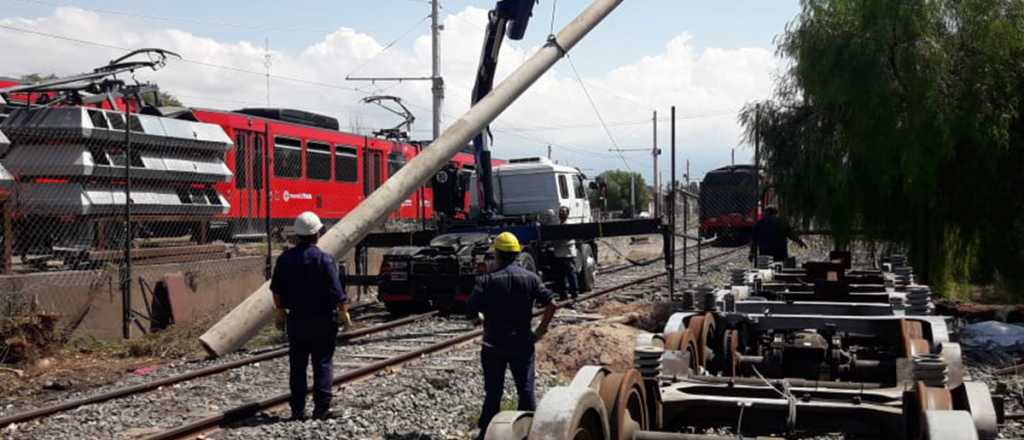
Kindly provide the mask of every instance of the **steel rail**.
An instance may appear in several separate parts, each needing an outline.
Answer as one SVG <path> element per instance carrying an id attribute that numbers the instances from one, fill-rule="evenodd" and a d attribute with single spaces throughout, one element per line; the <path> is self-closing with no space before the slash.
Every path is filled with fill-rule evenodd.
<path id="1" fill-rule="evenodd" d="M 174 376 L 125 387 L 94 395 L 6 416 L 0 418 L 0 428 L 41 418 L 87 405 L 94 404 L 151 391 L 165 386 L 172 385 L 220 373 L 255 363 L 286 356 L 289 348 L 285 346 L 233 361 L 207 367 Z M 345 332 L 338 334 L 338 341 L 347 341 L 404 326 L 437 315 L 437 310 L 422 314 L 406 317 L 375 326 Z M 559 303 L 559 307 L 595 298 L 628 287 L 663 277 L 666 273 L 659 273 L 649 276 L 640 278 L 609 288 L 583 295 L 575 300 Z M 712 259 L 736 252 L 732 250 L 716 255 Z M 359 305 L 363 308 L 370 305 Z M 540 311 L 534 314 L 539 317 Z"/>
<path id="2" fill-rule="evenodd" d="M 286 346 L 244 358 L 195 370 L 178 375 L 125 387 L 90 396 L 6 416 L 0 418 L 0 429 L 12 424 L 25 422 L 74 409 L 86 405 L 99 403 L 154 390 L 158 388 L 217 374 L 230 370 L 259 362 L 286 356 L 290 349 Z M 399 327 L 434 316 L 437 312 L 433 311 L 426 313 L 407 317 L 395 320 L 379 325 L 339 333 L 337 341 L 347 341 L 393 329 Z"/>
<path id="3" fill-rule="evenodd" d="M 288 402 L 291 392 L 285 392 L 267 398 L 246 403 L 147 437 L 143 440 L 168 440 L 184 438 L 212 429 L 252 417 L 260 412 Z M 351 382 L 372 375 L 385 369 L 399 365 L 422 356 L 444 350 L 474 339 L 482 335 L 484 331 L 479 328 L 437 343 L 344 372 L 334 377 L 332 382 L 334 386 Z M 559 308 L 596 298 L 619 290 L 666 276 L 668 274 L 664 272 L 628 281 L 624 283 L 581 296 L 574 300 L 556 303 Z M 740 247 L 715 255 L 709 259 L 715 259 L 730 255 L 746 247 Z M 544 311 L 536 311 L 533 316 L 539 316 Z M 312 385 L 306 389 L 307 394 L 312 391 Z"/>

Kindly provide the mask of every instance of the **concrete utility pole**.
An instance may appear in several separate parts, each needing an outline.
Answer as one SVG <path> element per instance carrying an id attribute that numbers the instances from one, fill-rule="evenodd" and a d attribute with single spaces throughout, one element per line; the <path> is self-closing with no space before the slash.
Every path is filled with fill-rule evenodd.
<path id="1" fill-rule="evenodd" d="M 415 191 L 424 184 L 456 154 L 570 50 L 591 30 L 624 1 L 622 0 L 595 0 L 587 8 L 487 95 L 452 124 L 432 143 L 324 234 L 316 244 L 324 251 L 339 257 L 347 253 L 372 230 L 379 225 Z M 270 321 L 274 307 L 268 281 L 199 338 L 204 347 L 211 355 L 218 356 L 235 350 L 245 343 Z"/>
<path id="2" fill-rule="evenodd" d="M 439 0 L 431 0 L 432 9 L 431 14 L 432 60 L 432 72 L 430 77 L 360 77 L 346 76 L 346 80 L 378 82 L 391 81 L 431 81 L 431 89 L 433 101 L 432 110 L 432 140 L 436 140 L 441 135 L 441 120 L 444 95 L 444 82 L 440 70 L 440 32 L 444 28 L 439 22 Z"/>
<path id="3" fill-rule="evenodd" d="M 441 28 L 439 22 L 439 0 L 432 0 L 431 34 L 432 36 L 432 85 L 433 109 L 432 122 L 432 139 L 436 139 L 440 136 L 441 130 L 441 125 L 442 105 L 444 97 L 444 85 L 440 70 L 440 32 Z"/>

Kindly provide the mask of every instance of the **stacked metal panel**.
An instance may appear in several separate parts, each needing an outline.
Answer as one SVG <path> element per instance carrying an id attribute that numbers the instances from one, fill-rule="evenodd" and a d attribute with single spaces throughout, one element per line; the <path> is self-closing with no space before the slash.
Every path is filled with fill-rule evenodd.
<path id="1" fill-rule="evenodd" d="M 0 143 L 1 164 L 18 180 L 17 193 L 20 212 L 25 214 L 102 216 L 120 214 L 125 204 L 124 178 L 126 161 L 130 162 L 133 184 L 132 192 L 133 212 L 144 215 L 205 216 L 228 213 L 229 204 L 210 184 L 229 181 L 233 175 L 224 162 L 225 152 L 232 147 L 232 141 L 218 125 L 140 114 L 131 114 L 126 125 L 130 125 L 131 158 L 125 155 L 126 123 L 124 113 L 84 107 L 19 108 L 3 121 L 0 128 L 11 140 L 7 148 Z"/>

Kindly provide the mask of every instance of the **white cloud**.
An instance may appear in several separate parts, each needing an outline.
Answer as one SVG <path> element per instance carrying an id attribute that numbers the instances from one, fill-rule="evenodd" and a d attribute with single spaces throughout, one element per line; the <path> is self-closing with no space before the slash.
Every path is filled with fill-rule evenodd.
<path id="1" fill-rule="evenodd" d="M 707 49 L 695 51 L 690 34 L 681 34 L 665 44 L 663 52 L 644 56 L 603 74 L 583 78 L 586 86 L 619 145 L 635 147 L 650 145 L 651 125 L 620 123 L 649 119 L 651 110 L 657 107 L 660 117 L 667 118 L 669 106 L 676 104 L 680 118 L 678 129 L 679 168 L 686 157 L 694 159 L 694 170 L 704 170 L 729 162 L 729 149 L 737 144 L 740 132 L 734 112 L 746 102 L 768 96 L 777 62 L 769 48 Z M 430 40 L 427 34 L 416 37 L 410 49 L 395 47 L 381 54 L 384 44 L 356 29 L 340 28 L 298 53 L 272 52 L 272 74 L 337 86 L 328 88 L 273 78 L 271 86 L 271 105 L 299 108 L 337 116 L 344 127 L 354 122 L 363 128 L 389 126 L 398 121 L 387 113 L 358 102 L 362 95 L 346 88 L 397 95 L 406 100 L 417 117 L 416 136 L 430 135 L 430 88 L 427 82 L 385 83 L 373 84 L 343 81 L 347 73 L 362 76 L 428 76 L 430 71 Z M 156 73 L 140 72 L 137 77 L 158 82 L 164 90 L 180 96 L 188 105 L 228 108 L 265 105 L 264 50 L 260 42 L 225 42 L 170 28 L 139 27 L 137 22 L 62 6 L 46 17 L 0 19 L 2 25 L 67 36 L 124 48 L 160 47 L 181 53 L 189 62 L 171 61 L 166 68 Z M 597 171 L 622 166 L 622 161 L 606 152 L 611 144 L 568 64 L 563 60 L 501 116 L 496 124 L 496 152 L 501 157 L 542 154 L 549 142 L 572 149 L 555 149 L 555 158 Z M 0 53 L 0 75 L 34 73 L 69 74 L 89 70 L 121 54 L 119 50 L 1 29 L 5 47 Z M 479 58 L 487 11 L 469 7 L 446 17 L 442 43 L 443 72 L 446 82 L 445 120 L 450 121 L 468 108 L 471 88 Z M 498 76 L 504 78 L 535 49 L 517 43 L 504 46 Z M 649 175 L 651 156 L 633 153 L 628 156 L 632 168 Z M 669 138 L 668 123 L 661 121 L 659 143 L 667 150 Z M 511 128 L 567 126 L 575 128 L 515 131 Z M 201 65 L 211 63 L 257 74 Z M 749 156 L 748 148 L 737 155 Z M 668 170 L 666 154 L 663 169 Z"/>

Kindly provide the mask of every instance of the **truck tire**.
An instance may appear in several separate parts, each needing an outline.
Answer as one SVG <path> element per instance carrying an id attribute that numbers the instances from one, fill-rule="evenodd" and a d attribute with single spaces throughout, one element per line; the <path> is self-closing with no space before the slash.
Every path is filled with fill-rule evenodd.
<path id="1" fill-rule="evenodd" d="M 537 269 L 534 257 L 530 254 L 528 249 L 524 249 L 522 253 L 521 251 L 516 258 L 516 263 L 523 268 L 533 273 L 537 273 Z"/>
<path id="2" fill-rule="evenodd" d="M 592 291 L 595 283 L 596 271 L 596 260 L 594 257 L 593 247 L 589 243 L 582 246 L 581 259 L 584 265 L 578 275 L 578 285 L 581 293 Z"/>

